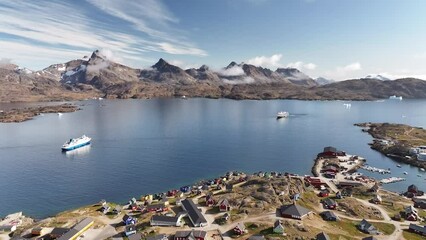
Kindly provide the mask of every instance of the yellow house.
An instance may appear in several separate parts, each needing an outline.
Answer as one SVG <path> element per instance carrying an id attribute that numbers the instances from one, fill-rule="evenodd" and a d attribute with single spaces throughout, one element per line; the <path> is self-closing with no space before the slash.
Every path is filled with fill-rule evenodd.
<path id="1" fill-rule="evenodd" d="M 59 240 L 75 240 L 82 234 L 86 231 L 94 224 L 94 220 L 91 218 L 86 218 L 84 219 L 78 223 L 72 228 L 58 239 Z"/>

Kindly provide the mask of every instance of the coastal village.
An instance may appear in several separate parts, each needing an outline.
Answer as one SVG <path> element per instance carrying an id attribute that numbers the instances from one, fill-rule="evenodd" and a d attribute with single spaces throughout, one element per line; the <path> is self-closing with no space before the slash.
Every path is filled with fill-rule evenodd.
<path id="1" fill-rule="evenodd" d="M 363 175 L 357 172 L 358 168 L 386 173 L 385 169 L 379 169 L 366 165 L 366 160 L 359 156 L 348 154 L 333 147 L 326 147 L 316 156 L 312 169 L 313 176 L 304 176 L 283 172 L 258 172 L 251 175 L 236 171 L 227 173 L 220 177 L 160 193 L 146 195 L 130 199 L 128 203 L 120 205 L 104 200 L 89 206 L 61 213 L 54 217 L 36 221 L 17 213 L 6 216 L 0 223 L 0 239 L 56 239 L 60 240 L 87 239 L 207 240 L 242 239 L 256 240 L 271 239 L 316 239 L 320 240 L 337 239 L 426 239 L 426 199 L 422 186 L 408 185 L 406 193 L 401 195 L 382 189 L 383 182 Z"/>

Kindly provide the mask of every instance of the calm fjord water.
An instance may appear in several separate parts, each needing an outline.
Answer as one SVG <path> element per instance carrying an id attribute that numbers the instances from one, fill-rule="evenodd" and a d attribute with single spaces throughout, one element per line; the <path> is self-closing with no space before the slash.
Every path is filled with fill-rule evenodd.
<path id="1" fill-rule="evenodd" d="M 123 203 L 134 196 L 138 197 L 142 194 L 159 192 L 204 179 L 217 176 L 229 170 L 237 170 L 249 172 L 264 171 L 284 171 L 309 175 L 315 155 L 325 146 L 332 145 L 351 154 L 357 154 L 367 158 L 369 164 L 380 168 L 391 168 L 393 176 L 403 176 L 408 178 L 407 182 L 394 183 L 385 187 L 400 192 L 412 183 L 424 186 L 426 176 L 416 168 L 405 165 L 401 168 L 396 168 L 396 163 L 368 147 L 371 137 L 352 124 L 360 122 L 389 122 L 402 123 L 418 126 L 426 126 L 426 100 L 387 101 L 383 102 L 352 102 L 352 107 L 348 110 L 341 101 L 296 101 L 292 100 L 246 101 L 199 99 L 154 99 L 150 100 L 110 100 L 77 102 L 83 110 L 62 115 L 48 114 L 23 123 L 0 124 L 0 216 L 16 211 L 21 211 L 30 216 L 45 217 L 67 209 L 97 202 L 101 199 Z M 65 154 L 60 151 L 60 147 L 68 138 L 82 136 L 83 133 L 93 138 L 92 146 Z M 275 120 L 275 114 L 279 111 L 290 111 L 289 119 Z M 0 104 L 0 109 L 10 108 L 12 104 Z M 381 178 L 390 175 L 372 175 Z M 407 176 L 402 175 L 404 171 L 410 172 Z"/>

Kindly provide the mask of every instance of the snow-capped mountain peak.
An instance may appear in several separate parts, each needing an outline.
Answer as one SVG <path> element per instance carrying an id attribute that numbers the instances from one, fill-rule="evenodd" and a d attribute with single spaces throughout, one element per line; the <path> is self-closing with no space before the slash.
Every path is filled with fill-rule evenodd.
<path id="1" fill-rule="evenodd" d="M 365 79 L 375 79 L 384 81 L 389 80 L 390 80 L 390 79 L 379 74 L 370 74 L 366 76 Z"/>

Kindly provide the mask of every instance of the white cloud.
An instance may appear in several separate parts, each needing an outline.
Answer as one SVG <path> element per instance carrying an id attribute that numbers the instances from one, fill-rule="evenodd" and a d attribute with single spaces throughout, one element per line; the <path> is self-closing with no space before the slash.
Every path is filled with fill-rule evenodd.
<path id="1" fill-rule="evenodd" d="M 269 57 L 265 56 L 258 56 L 251 59 L 247 60 L 247 63 L 252 65 L 266 67 L 278 67 L 282 66 L 280 62 L 281 58 L 282 58 L 282 54 L 275 54 Z"/>
<path id="2" fill-rule="evenodd" d="M 179 60 L 169 60 L 171 61 L 167 61 L 171 64 L 179 67 L 185 70 L 188 69 L 193 68 L 197 68 L 200 66 L 197 64 L 193 64 L 187 63 L 183 61 Z"/>
<path id="3" fill-rule="evenodd" d="M 191 47 L 183 46 L 176 46 L 166 42 L 161 42 L 163 43 L 158 43 L 158 46 L 165 52 L 172 54 L 183 54 L 192 55 L 207 56 L 207 53 L 204 51 L 200 49 Z"/>
<path id="4" fill-rule="evenodd" d="M 248 84 L 253 83 L 256 81 L 251 77 L 245 76 L 247 77 L 240 78 L 242 79 L 233 80 L 225 79 L 227 78 L 222 78 L 222 81 L 227 84 L 233 84 L 231 85 L 242 84 Z"/>
<path id="5" fill-rule="evenodd" d="M 339 70 L 346 72 L 347 72 L 350 71 L 348 72 L 354 71 L 361 70 L 361 64 L 358 62 L 357 62 L 347 65 L 340 69 Z"/>
<path id="6" fill-rule="evenodd" d="M 244 70 L 239 66 L 235 65 L 235 66 L 226 69 L 226 68 L 219 70 L 218 73 L 222 76 L 228 77 L 237 76 L 241 76 L 245 75 Z"/>
<path id="7" fill-rule="evenodd" d="M 55 57 L 52 53 L 49 63 L 61 61 L 64 55 L 60 53 L 61 49 L 67 55 L 79 55 L 84 51 L 86 55 L 96 49 L 110 49 L 127 64 L 139 65 L 141 61 L 152 61 L 147 59 L 146 53 L 154 51 L 163 53 L 205 56 L 206 52 L 196 47 L 189 40 L 185 39 L 186 32 L 176 30 L 179 26 L 169 26 L 169 24 L 178 24 L 177 20 L 160 1 L 148 0 L 131 1 L 124 4 L 120 1 L 110 0 L 101 1 L 89 0 L 93 5 L 95 10 L 88 11 L 88 7 L 72 1 L 66 2 L 20 0 L 22 1 L 2 1 L 0 8 L 2 15 L 0 19 L 0 33 L 6 34 L 13 37 L 3 38 L 0 47 L 1 57 L 13 58 L 18 64 L 30 63 L 30 57 L 34 60 L 32 66 L 37 66 L 41 65 L 40 58 L 46 60 L 44 56 L 37 55 L 43 48 L 52 50 L 58 53 Z M 112 16 L 106 21 L 92 16 L 103 12 Z M 31 48 L 17 49 L 15 43 L 32 46 Z M 120 20 L 115 21 L 114 18 L 119 18 L 123 22 L 118 29 L 117 24 Z M 7 49 L 12 46 L 16 52 L 12 53 Z"/>
<path id="8" fill-rule="evenodd" d="M 317 65 L 313 63 L 307 63 L 308 64 L 304 64 L 303 68 L 304 66 L 305 69 L 312 70 L 316 69 Z"/>
<path id="9" fill-rule="evenodd" d="M 267 57 L 269 56 L 258 56 L 247 60 L 247 63 L 255 66 L 259 66 L 269 68 L 275 68 L 284 67 L 296 68 L 302 71 L 305 70 L 313 70 L 317 68 L 316 64 L 312 63 L 305 63 L 301 61 L 293 62 L 286 65 L 282 64 L 281 62 L 283 55 L 281 54 L 274 54 L 274 55 Z"/>
<path id="10" fill-rule="evenodd" d="M 334 70 L 326 71 L 324 75 L 326 78 L 338 80 L 345 80 L 349 78 L 354 78 L 354 73 L 355 73 L 362 69 L 362 67 L 360 63 L 359 62 L 356 62 L 352 63 L 342 67 L 336 67 Z"/>
<path id="11" fill-rule="evenodd" d="M 295 68 L 301 70 L 301 71 L 306 70 L 313 70 L 317 68 L 316 64 L 312 63 L 305 63 L 301 61 L 296 61 L 298 62 L 295 62 L 287 64 L 287 67 L 291 68 Z"/>

